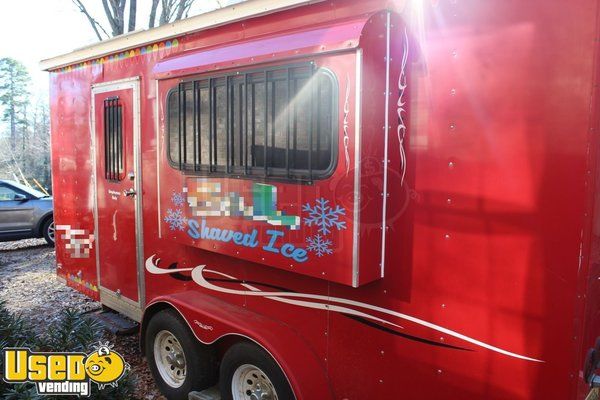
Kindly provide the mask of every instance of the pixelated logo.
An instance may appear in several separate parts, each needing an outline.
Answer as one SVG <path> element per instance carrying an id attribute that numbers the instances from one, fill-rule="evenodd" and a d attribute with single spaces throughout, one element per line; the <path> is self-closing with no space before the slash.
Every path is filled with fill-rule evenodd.
<path id="1" fill-rule="evenodd" d="M 99 343 L 90 354 L 79 352 L 33 352 L 28 348 L 7 348 L 3 349 L 4 365 L 4 382 L 12 384 L 34 383 L 39 396 L 50 395 L 65 395 L 90 396 L 92 381 L 101 389 L 107 386 L 118 387 L 118 382 L 130 368 L 122 356 L 107 343 Z"/>
<path id="2" fill-rule="evenodd" d="M 187 201 L 193 217 L 217 217 L 221 216 L 234 217 L 241 217 L 255 221 L 262 221 L 275 226 L 285 226 L 297 231 L 300 227 L 300 217 L 295 215 L 286 215 L 281 211 L 277 209 L 277 186 L 254 182 L 252 185 L 251 202 L 239 193 L 222 190 L 222 183 L 203 178 L 188 181 L 189 187 L 183 191 L 187 191 Z"/>
<path id="3" fill-rule="evenodd" d="M 56 231 L 61 232 L 60 237 L 63 241 L 64 248 L 67 251 L 71 258 L 88 258 L 93 247 L 94 235 L 89 233 L 87 230 L 74 228 L 70 225 L 56 225 Z"/>

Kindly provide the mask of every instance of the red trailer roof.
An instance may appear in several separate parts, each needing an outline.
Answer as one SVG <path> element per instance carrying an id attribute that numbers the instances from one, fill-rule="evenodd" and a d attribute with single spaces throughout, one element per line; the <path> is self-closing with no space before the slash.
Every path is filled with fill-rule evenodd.
<path id="1" fill-rule="evenodd" d="M 48 71 L 55 70 L 59 68 L 126 50 L 177 37 L 194 32 L 212 28 L 230 23 L 313 3 L 317 3 L 324 0 L 247 0 L 227 7 L 150 29 L 136 31 L 75 50 L 69 53 L 40 61 L 40 69 Z"/>

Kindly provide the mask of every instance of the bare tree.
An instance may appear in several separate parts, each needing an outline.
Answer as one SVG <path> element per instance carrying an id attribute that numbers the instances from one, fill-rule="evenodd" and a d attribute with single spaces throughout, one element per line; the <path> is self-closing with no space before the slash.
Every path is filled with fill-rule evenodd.
<path id="1" fill-rule="evenodd" d="M 189 11 L 195 0 L 160 0 L 161 12 L 159 21 L 159 25 L 163 25 L 169 23 L 188 17 Z M 159 0 L 153 0 L 150 16 L 149 27 L 154 27 L 155 25 L 156 14 L 159 4 Z"/>
<path id="2" fill-rule="evenodd" d="M 102 0 L 103 10 L 110 29 L 111 34 L 109 35 L 99 22 L 89 13 L 82 0 L 71 0 L 82 14 L 86 17 L 97 37 L 100 41 L 106 38 L 123 34 L 126 28 L 128 32 L 136 30 L 137 6 L 137 0 Z M 188 17 L 191 8 L 196 0 L 152 0 L 148 23 L 148 27 L 152 28 L 156 26 L 158 16 L 158 25 L 170 23 Z M 127 26 L 125 26 L 127 5 L 129 1 L 129 5 L 127 19 Z M 220 7 L 222 2 L 216 0 Z"/>
<path id="3" fill-rule="evenodd" d="M 131 32 L 135 30 L 136 23 L 137 5 L 137 0 L 130 0 L 129 16 L 128 31 L 129 32 Z"/>
<path id="4" fill-rule="evenodd" d="M 149 28 L 153 28 L 155 25 L 156 14 L 159 3 L 159 0 L 152 0 L 151 10 L 150 12 L 149 21 L 149 25 L 148 23 Z"/>
<path id="5" fill-rule="evenodd" d="M 110 26 L 112 31 L 112 36 L 117 36 L 123 34 L 124 30 L 124 21 L 126 0 L 102 0 L 103 7 Z"/>
<path id="6" fill-rule="evenodd" d="M 80 12 L 84 14 L 88 20 L 97 37 L 99 41 L 103 40 L 100 30 L 104 33 L 105 37 L 109 37 L 108 33 L 104 29 L 97 20 L 92 17 L 87 10 L 83 3 L 79 0 L 71 0 L 76 5 Z"/>

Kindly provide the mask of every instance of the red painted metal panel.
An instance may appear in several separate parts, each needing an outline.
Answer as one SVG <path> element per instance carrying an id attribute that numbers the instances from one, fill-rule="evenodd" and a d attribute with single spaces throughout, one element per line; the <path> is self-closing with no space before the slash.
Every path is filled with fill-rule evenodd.
<path id="1" fill-rule="evenodd" d="M 598 149 L 597 65 L 598 0 L 578 0 L 553 4 L 544 1 L 514 2 L 477 0 L 417 2 L 393 16 L 389 165 L 385 278 L 355 288 L 337 283 L 351 280 L 346 265 L 325 261 L 305 275 L 265 265 L 256 253 L 241 259 L 188 245 L 164 230 L 163 213 L 173 191 L 184 187 L 187 178 L 168 166 L 164 151 L 164 95 L 177 80 L 164 80 L 158 89 L 151 71 L 159 61 L 189 50 L 236 44 L 296 29 L 312 30 L 383 11 L 387 2 L 334 0 L 177 38 L 177 46 L 162 44 L 114 57 L 51 74 L 52 102 L 53 157 L 57 223 L 93 233 L 89 117 L 91 84 L 136 75 L 142 76 L 141 89 L 144 243 L 145 259 L 157 254 L 160 268 L 185 268 L 176 274 L 145 273 L 148 300 L 195 290 L 279 321 L 299 332 L 327 371 L 335 399 L 380 398 L 435 399 L 583 399 L 586 391 L 580 376 L 584 352 L 592 346 L 599 329 L 595 199 Z M 378 97 L 385 74 L 380 57 L 380 29 L 369 27 L 360 44 L 373 68 L 363 86 L 367 129 L 377 133 L 384 110 Z M 332 178 L 296 192 L 292 185 L 266 181 L 276 187 L 285 212 L 291 213 L 311 195 L 327 194 L 343 205 L 354 183 L 337 195 L 331 183 L 345 174 L 343 134 L 340 130 L 338 168 Z M 96 282 L 93 244 L 87 258 L 73 258 L 61 237 L 56 245 L 61 276 L 81 274 L 81 282 Z M 354 53 L 313 57 L 335 70 L 340 86 L 340 128 L 344 124 L 345 76 L 354 82 Z M 404 22 L 409 42 L 406 89 L 399 85 L 404 49 Z M 365 132 L 367 143 L 378 157 L 380 135 Z M 401 92 L 407 104 L 402 122 L 394 115 Z M 228 186 L 247 193 L 250 181 L 225 182 Z M 396 129 L 403 122 L 408 126 L 403 142 Z M 380 183 L 364 191 L 375 200 Z M 344 239 L 340 257 L 346 257 L 351 244 Z M 378 264 L 374 244 L 367 262 Z M 271 345 L 281 349 L 288 344 L 273 337 Z M 349 156 L 354 160 L 353 136 L 349 136 Z M 224 280 L 208 287 L 205 280 L 214 278 Z M 319 278 L 322 271 L 330 273 L 331 282 Z"/>
<path id="2" fill-rule="evenodd" d="M 76 76 L 67 76 L 51 73 L 50 88 L 51 129 L 54 212 L 54 217 L 57 228 L 56 243 L 57 267 L 57 275 L 65 279 L 67 284 L 97 300 L 99 297 L 95 255 L 94 219 L 92 207 L 93 201 L 90 178 L 92 174 L 92 161 L 90 157 L 91 139 L 89 132 L 89 116 L 91 101 L 88 93 L 90 80 L 95 76 L 91 70 Z M 89 251 L 74 252 L 74 245 L 87 246 Z M 87 239 L 91 241 L 86 245 L 82 241 Z"/>
<path id="3" fill-rule="evenodd" d="M 246 260 L 348 285 L 353 285 L 354 251 L 354 165 L 355 117 L 345 118 L 345 107 L 354 107 L 356 97 L 355 83 L 356 57 L 354 52 L 326 56 L 314 57 L 296 62 L 314 62 L 317 68 L 326 68 L 335 76 L 339 87 L 338 102 L 338 130 L 343 131 L 346 118 L 349 132 L 348 142 L 339 137 L 336 144 L 337 164 L 330 178 L 316 180 L 310 185 L 288 182 L 265 181 L 262 177 L 251 179 L 221 178 L 207 178 L 200 176 L 186 176 L 166 162 L 161 168 L 160 183 L 161 187 L 160 200 L 161 230 L 165 238 L 189 245 Z M 296 225 L 277 225 L 279 221 L 261 220 L 256 190 L 264 192 L 267 188 L 276 200 L 272 207 L 288 218 L 296 218 Z M 325 232 L 321 225 L 306 223 L 311 216 L 310 210 L 318 206 L 323 199 L 327 202 L 325 206 L 334 211 L 340 209 L 343 213 L 336 216 L 341 225 L 329 227 Z M 206 202 L 232 208 L 235 201 L 248 210 L 254 206 L 254 215 L 239 216 L 223 215 L 207 215 L 204 209 Z M 358 267 L 363 272 L 359 284 L 380 278 L 379 260 L 365 260 Z M 308 247 L 307 239 L 315 239 L 316 235 L 329 241 L 332 254 L 311 252 Z M 232 238 L 226 241 L 207 238 L 208 232 L 214 228 L 222 232 L 244 235 L 238 243 Z M 166 99 L 169 91 L 177 88 L 178 80 L 167 80 L 159 82 L 159 99 Z M 167 143 L 166 124 L 160 128 L 160 157 L 167 160 Z M 357 244 L 365 249 L 370 248 L 380 252 L 380 245 L 374 242 L 368 242 L 366 237 Z M 370 205 L 371 210 L 381 209 L 381 199 Z M 374 229 L 378 238 L 381 234 L 380 225 Z M 287 61 L 283 60 L 277 63 L 285 65 Z M 174 219 L 183 222 L 173 224 Z M 346 100 L 347 89 L 351 89 Z M 212 196 L 205 192 L 210 189 Z"/>

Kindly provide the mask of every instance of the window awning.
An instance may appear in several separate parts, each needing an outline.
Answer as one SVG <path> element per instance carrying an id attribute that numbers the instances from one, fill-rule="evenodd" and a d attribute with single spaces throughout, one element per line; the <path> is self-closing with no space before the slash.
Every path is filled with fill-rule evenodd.
<path id="1" fill-rule="evenodd" d="M 301 57 L 310 54 L 320 54 L 354 49 L 358 47 L 362 31 L 370 16 L 334 24 L 296 31 L 280 35 L 251 40 L 223 46 L 217 46 L 209 48 L 189 50 L 181 54 L 163 60 L 156 64 L 153 70 L 155 77 L 161 79 L 223 69 L 233 68 L 285 58 Z"/>

